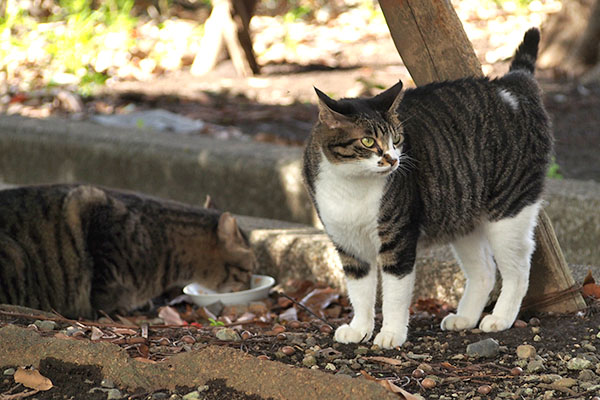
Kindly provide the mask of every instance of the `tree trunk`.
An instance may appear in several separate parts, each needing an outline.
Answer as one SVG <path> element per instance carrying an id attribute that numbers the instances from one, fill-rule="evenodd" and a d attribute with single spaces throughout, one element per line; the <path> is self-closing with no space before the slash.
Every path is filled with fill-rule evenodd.
<path id="1" fill-rule="evenodd" d="M 549 17 L 548 21 L 544 24 L 539 62 L 540 67 L 553 68 L 559 72 L 574 77 L 581 77 L 585 81 L 600 81 L 600 74 L 594 79 L 593 69 L 599 69 L 600 57 L 600 0 L 564 0 L 561 11 Z"/>
<path id="2" fill-rule="evenodd" d="M 416 85 L 423 85 L 435 81 L 460 78 L 468 76 L 482 76 L 481 66 L 458 18 L 449 1 L 431 0 L 379 0 L 380 4 L 395 44 Z M 532 259 L 532 270 L 536 275 L 531 278 L 527 298 L 546 296 L 550 293 L 566 291 L 573 287 L 574 281 L 554 233 L 551 223 L 542 209 L 536 230 L 536 249 Z M 537 308 L 544 311 L 571 312 L 585 308 L 585 303 L 579 292 L 575 291 L 569 293 L 558 302 Z"/>
<path id="3" fill-rule="evenodd" d="M 199 50 L 191 67 L 191 73 L 197 76 L 205 74 L 215 68 L 225 44 L 238 75 L 247 76 L 259 73 L 260 69 L 254 55 L 249 28 L 249 23 L 258 0 L 212 0 L 213 9 L 205 24 L 205 33 L 202 39 Z"/>

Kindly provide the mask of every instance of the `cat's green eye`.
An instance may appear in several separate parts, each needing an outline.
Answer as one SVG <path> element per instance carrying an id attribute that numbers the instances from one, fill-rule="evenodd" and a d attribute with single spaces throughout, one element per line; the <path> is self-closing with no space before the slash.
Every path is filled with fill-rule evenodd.
<path id="1" fill-rule="evenodd" d="M 365 147 L 370 148 L 374 146 L 375 142 L 375 141 L 373 138 L 369 137 L 365 137 L 361 139 L 361 142 Z"/>
<path id="2" fill-rule="evenodd" d="M 396 146 L 400 144 L 403 140 L 403 136 L 400 134 L 398 134 L 393 137 L 393 145 Z"/>

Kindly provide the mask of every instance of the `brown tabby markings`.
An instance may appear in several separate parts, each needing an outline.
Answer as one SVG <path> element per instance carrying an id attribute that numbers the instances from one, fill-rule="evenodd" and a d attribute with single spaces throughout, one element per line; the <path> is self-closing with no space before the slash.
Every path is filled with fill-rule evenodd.
<path id="1" fill-rule="evenodd" d="M 92 317 L 99 308 L 105 312 L 124 311 L 140 305 L 172 287 L 198 281 L 210 288 L 224 291 L 241 289 L 249 284 L 250 276 L 256 265 L 256 258 L 231 214 L 123 192 L 89 186 L 65 185 L 51 185 L 18 188 L 0 192 L 0 303 L 18 304 L 46 310 L 53 309 L 69 317 Z"/>

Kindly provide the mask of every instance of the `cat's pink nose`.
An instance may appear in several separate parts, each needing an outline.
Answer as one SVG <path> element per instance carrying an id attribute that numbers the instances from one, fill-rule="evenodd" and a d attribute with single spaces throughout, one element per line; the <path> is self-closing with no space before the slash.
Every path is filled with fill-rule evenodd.
<path id="1" fill-rule="evenodd" d="M 386 153 L 383 157 L 385 161 L 389 164 L 390 164 L 390 166 L 394 167 L 398 161 L 398 159 L 393 157 Z"/>

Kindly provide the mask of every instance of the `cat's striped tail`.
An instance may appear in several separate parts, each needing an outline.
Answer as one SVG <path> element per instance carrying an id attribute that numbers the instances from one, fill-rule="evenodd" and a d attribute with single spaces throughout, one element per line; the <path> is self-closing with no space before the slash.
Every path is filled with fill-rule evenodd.
<path id="1" fill-rule="evenodd" d="M 517 49 L 508 71 L 525 70 L 530 73 L 534 73 L 540 38 L 540 31 L 536 28 L 530 28 L 525 34 L 522 42 Z"/>

